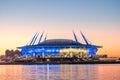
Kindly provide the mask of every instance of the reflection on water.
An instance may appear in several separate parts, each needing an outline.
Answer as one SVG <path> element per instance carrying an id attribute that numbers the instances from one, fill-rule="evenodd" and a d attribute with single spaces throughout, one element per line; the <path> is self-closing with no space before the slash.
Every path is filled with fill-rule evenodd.
<path id="1" fill-rule="evenodd" d="M 120 80 L 120 64 L 100 64 L 94 65 L 90 64 L 88 65 L 0 65 L 0 80 Z"/>

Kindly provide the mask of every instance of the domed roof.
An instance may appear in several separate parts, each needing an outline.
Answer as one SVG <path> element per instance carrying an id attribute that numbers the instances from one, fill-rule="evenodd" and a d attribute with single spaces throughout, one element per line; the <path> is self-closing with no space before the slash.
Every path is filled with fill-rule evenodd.
<path id="1" fill-rule="evenodd" d="M 58 45 L 76 45 L 77 43 L 75 41 L 67 39 L 48 39 L 48 40 L 41 42 L 40 45 L 42 45 L 53 46 Z M 80 44 L 79 42 L 78 44 Z"/>

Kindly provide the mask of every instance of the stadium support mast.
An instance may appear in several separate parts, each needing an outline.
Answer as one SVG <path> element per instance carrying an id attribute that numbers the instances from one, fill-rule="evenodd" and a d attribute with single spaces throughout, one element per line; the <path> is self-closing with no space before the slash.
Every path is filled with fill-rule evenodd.
<path id="1" fill-rule="evenodd" d="M 73 32 L 74 38 L 77 44 L 79 43 L 76 35 L 74 32 L 73 30 Z"/>
<path id="2" fill-rule="evenodd" d="M 45 42 L 47 38 L 47 33 L 44 40 Z"/>
<path id="3" fill-rule="evenodd" d="M 37 34 L 37 32 L 32 39 L 29 45 L 31 45 L 33 42 Z"/>
<path id="4" fill-rule="evenodd" d="M 40 44 L 42 37 L 44 33 L 43 31 L 39 39 L 38 44 Z"/>
<path id="5" fill-rule="evenodd" d="M 89 43 L 88 41 L 82 32 L 80 32 L 87 46 Z"/>
<path id="6" fill-rule="evenodd" d="M 37 32 L 37 34 L 34 39 L 32 44 L 30 45 L 34 45 L 39 34 Z"/>

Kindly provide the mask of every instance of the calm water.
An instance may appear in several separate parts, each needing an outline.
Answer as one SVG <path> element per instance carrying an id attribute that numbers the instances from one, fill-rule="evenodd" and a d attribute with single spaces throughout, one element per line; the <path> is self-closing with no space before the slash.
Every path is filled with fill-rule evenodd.
<path id="1" fill-rule="evenodd" d="M 95 64 L 97 65 L 93 64 L 94 65 L 90 64 L 88 65 L 0 65 L 0 80 L 120 80 L 120 64 Z"/>

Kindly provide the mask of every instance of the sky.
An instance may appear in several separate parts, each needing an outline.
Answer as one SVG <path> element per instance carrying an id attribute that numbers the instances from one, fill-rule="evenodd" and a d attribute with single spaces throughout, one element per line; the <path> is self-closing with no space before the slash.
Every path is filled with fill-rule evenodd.
<path id="1" fill-rule="evenodd" d="M 58 39 L 56 38 L 74 39 L 74 38 L 72 33 L 73 29 L 76 34 L 79 41 L 79 42 L 84 43 L 84 42 L 80 34 L 80 31 L 82 31 L 86 37 L 91 43 L 92 44 L 103 46 L 103 48 L 99 49 L 97 53 L 98 54 L 106 54 L 111 57 L 120 57 L 120 0 L 0 0 L 0 55 L 4 54 L 6 49 L 13 50 L 17 49 L 16 47 L 24 46 L 25 45 L 30 42 L 30 41 L 36 32 L 38 32 L 41 34 L 44 30 L 45 34 L 48 34 L 47 39 L 54 39 L 52 38 Z M 44 35 L 43 39 L 46 36 Z"/>

